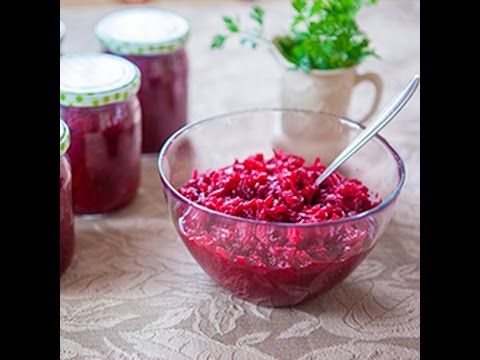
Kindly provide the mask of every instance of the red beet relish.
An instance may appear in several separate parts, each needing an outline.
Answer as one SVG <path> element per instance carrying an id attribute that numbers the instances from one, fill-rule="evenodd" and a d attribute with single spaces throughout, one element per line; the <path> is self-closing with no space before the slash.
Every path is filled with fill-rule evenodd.
<path id="1" fill-rule="evenodd" d="M 315 180 L 326 168 L 317 157 L 312 165 L 306 165 L 303 158 L 280 151 L 274 151 L 274 156 L 266 161 L 261 153 L 248 157 L 243 163 L 236 160 L 234 164 L 217 170 L 210 170 L 200 175 L 196 171 L 191 179 L 178 191 L 190 200 L 208 208 L 222 213 L 243 218 L 271 222 L 294 223 L 313 223 L 349 217 L 371 209 L 380 203 L 371 196 L 368 188 L 356 179 L 349 179 L 335 172 L 321 184 L 320 188 L 315 184 Z"/>
<path id="2" fill-rule="evenodd" d="M 338 173 L 333 173 L 319 188 L 315 184 L 316 179 L 326 168 L 317 158 L 309 167 L 301 157 L 277 151 L 271 159 L 265 160 L 261 154 L 250 156 L 244 162 L 235 161 L 233 165 L 199 174 L 194 173 L 193 178 L 178 191 L 187 198 L 210 209 L 241 218 L 261 220 L 267 222 L 257 224 L 224 218 L 187 205 L 177 207 L 175 225 L 190 252 L 206 272 L 224 288 L 241 298 L 262 305 L 278 307 L 291 306 L 303 303 L 324 293 L 347 277 L 369 253 L 378 230 L 374 218 L 368 217 L 329 225 L 329 220 L 344 218 L 369 210 L 379 204 L 360 181 L 346 178 Z M 308 223 L 313 226 L 295 226 Z M 278 222 L 291 224 L 280 226 Z M 317 226 L 313 223 L 324 223 Z"/>

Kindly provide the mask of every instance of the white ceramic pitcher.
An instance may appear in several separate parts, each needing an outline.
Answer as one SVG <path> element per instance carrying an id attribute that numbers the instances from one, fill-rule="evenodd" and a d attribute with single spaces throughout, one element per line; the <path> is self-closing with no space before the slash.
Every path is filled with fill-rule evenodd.
<path id="1" fill-rule="evenodd" d="M 363 118 L 357 121 L 361 123 L 369 119 L 376 111 L 380 103 L 383 91 L 383 84 L 379 75 L 374 73 L 359 74 L 356 66 L 342 69 L 324 70 L 313 70 L 308 74 L 301 70 L 292 70 L 293 64 L 287 61 L 273 45 L 270 50 L 283 69 L 281 84 L 281 104 L 283 108 L 305 109 L 330 113 L 341 116 L 349 117 L 347 114 L 351 99 L 352 92 L 355 86 L 364 81 L 370 81 L 375 87 L 376 91 L 373 99 L 371 108 Z M 277 129 L 275 133 L 275 145 L 289 152 L 295 153 L 295 149 L 289 149 L 289 138 L 296 137 L 302 137 L 304 146 L 312 148 L 312 156 L 320 154 L 324 162 L 329 163 L 338 153 L 342 148 L 343 144 L 338 142 L 334 145 L 328 141 L 333 137 L 338 139 L 338 135 L 332 137 L 334 133 L 343 130 L 338 121 L 327 124 L 322 120 L 317 121 L 304 119 L 299 119 L 295 121 L 291 119 L 283 119 L 281 129 Z"/>

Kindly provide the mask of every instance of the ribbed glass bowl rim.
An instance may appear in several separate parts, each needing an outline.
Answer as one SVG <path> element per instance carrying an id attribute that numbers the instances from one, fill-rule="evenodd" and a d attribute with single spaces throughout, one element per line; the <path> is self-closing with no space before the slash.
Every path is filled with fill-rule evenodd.
<path id="1" fill-rule="evenodd" d="M 170 191 L 178 198 L 192 207 L 215 216 L 234 221 L 249 223 L 253 225 L 263 225 L 285 227 L 305 228 L 337 225 L 354 221 L 360 220 L 373 215 L 380 211 L 397 198 L 404 184 L 406 176 L 406 171 L 404 162 L 400 155 L 394 146 L 389 143 L 385 138 L 378 134 L 374 137 L 384 144 L 394 158 L 397 164 L 397 169 L 400 173 L 400 178 L 395 189 L 387 198 L 374 208 L 356 215 L 335 220 L 313 223 L 293 223 L 273 222 L 243 218 L 222 213 L 208 208 L 198 204 L 186 198 L 171 184 L 163 170 L 162 160 L 166 155 L 170 146 L 174 143 L 175 140 L 185 133 L 196 127 L 201 126 L 211 121 L 221 118 L 238 115 L 252 113 L 270 113 L 275 112 L 284 113 L 288 112 L 307 113 L 314 115 L 333 117 L 341 120 L 351 126 L 358 129 L 365 129 L 365 127 L 357 122 L 338 115 L 326 112 L 291 108 L 256 108 L 252 109 L 242 110 L 218 114 L 204 118 L 179 129 L 168 138 L 162 147 L 158 156 L 157 165 L 161 180 L 167 188 Z"/>

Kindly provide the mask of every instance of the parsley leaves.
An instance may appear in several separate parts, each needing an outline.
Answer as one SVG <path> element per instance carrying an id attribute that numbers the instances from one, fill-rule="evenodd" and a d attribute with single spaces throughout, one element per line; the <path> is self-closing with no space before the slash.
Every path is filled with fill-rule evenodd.
<path id="1" fill-rule="evenodd" d="M 296 66 L 294 67 L 308 72 L 313 69 L 333 69 L 350 67 L 360 63 L 369 56 L 378 56 L 370 45 L 370 41 L 367 36 L 359 27 L 355 18 L 363 6 L 376 4 L 378 0 L 293 0 L 291 3 L 294 13 L 290 26 L 289 32 L 283 36 L 276 36 L 272 42 L 264 37 L 264 27 L 265 11 L 259 6 L 253 7 L 249 15 L 255 26 L 248 28 L 241 27 L 239 18 L 224 16 L 223 21 L 229 34 L 218 34 L 214 36 L 211 46 L 214 49 L 221 49 L 229 37 L 233 35 L 239 35 L 241 44 L 247 44 L 254 48 L 261 42 L 273 43 L 284 57 Z"/>

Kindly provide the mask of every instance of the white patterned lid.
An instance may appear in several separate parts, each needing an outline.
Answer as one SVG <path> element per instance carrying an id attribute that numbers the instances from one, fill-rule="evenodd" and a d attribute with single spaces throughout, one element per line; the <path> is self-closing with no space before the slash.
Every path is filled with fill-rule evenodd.
<path id="1" fill-rule="evenodd" d="M 141 77 L 139 68 L 128 60 L 113 55 L 97 53 L 88 53 L 86 54 L 75 54 L 65 55 L 60 58 L 60 104 L 65 106 L 74 107 L 95 107 L 123 101 L 129 98 L 137 93 L 140 87 Z"/>
<path id="2" fill-rule="evenodd" d="M 64 39 L 66 31 L 66 27 L 65 23 L 61 20 L 60 21 L 60 41 L 61 43 L 63 39 Z"/>
<path id="3" fill-rule="evenodd" d="M 106 16 L 97 24 L 95 32 L 97 37 L 105 49 L 113 53 L 124 55 L 155 55 L 175 52 L 184 46 L 188 38 L 190 31 L 190 27 L 188 21 L 176 13 L 162 9 L 145 7 L 147 8 L 131 8 L 114 12 Z"/>
<path id="4" fill-rule="evenodd" d="M 64 155 L 67 151 L 70 145 L 70 134 L 69 129 L 65 122 L 61 119 L 60 120 L 60 156 Z"/>

